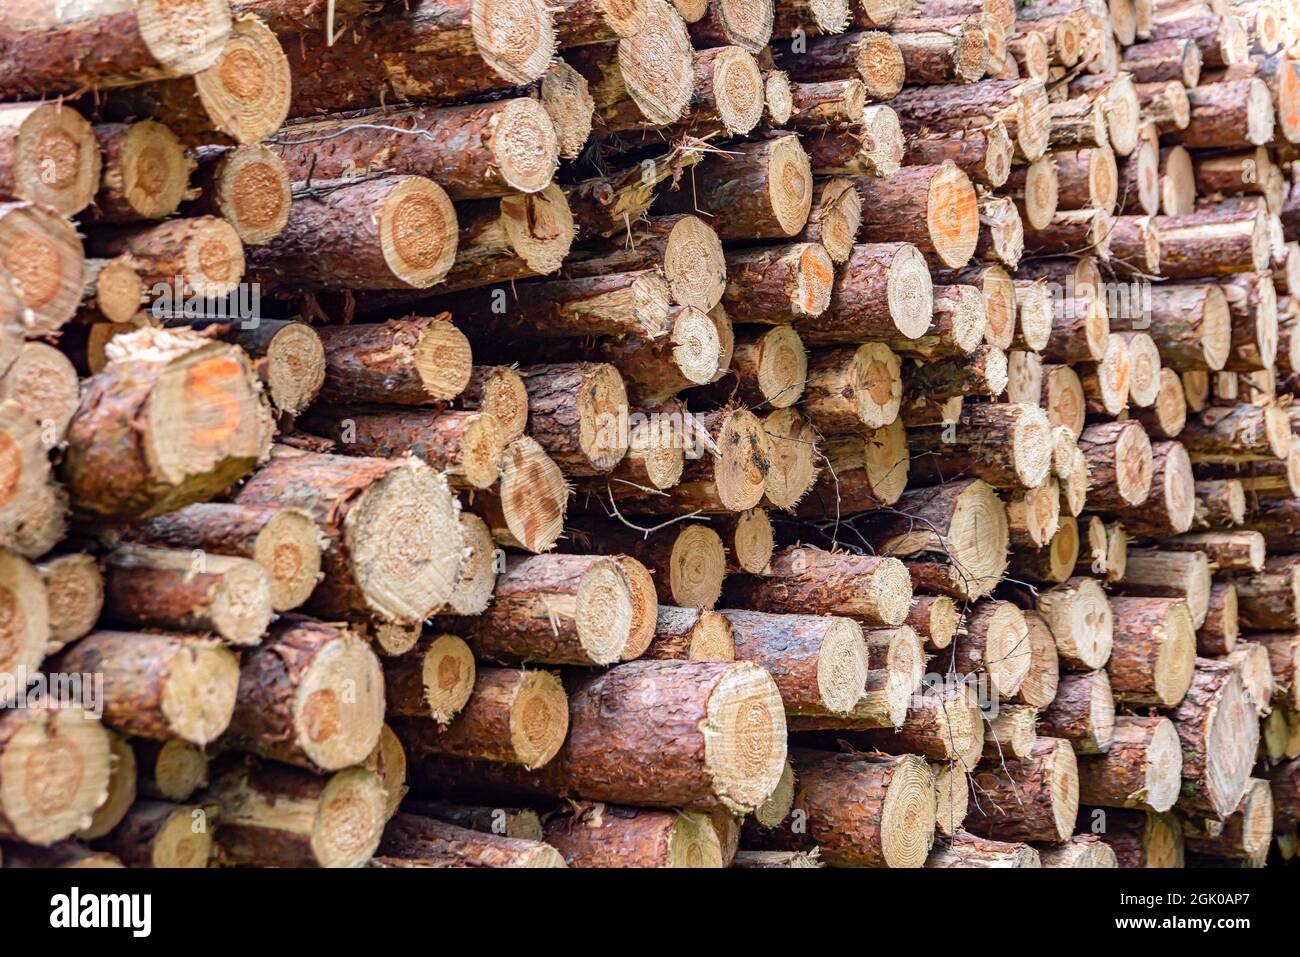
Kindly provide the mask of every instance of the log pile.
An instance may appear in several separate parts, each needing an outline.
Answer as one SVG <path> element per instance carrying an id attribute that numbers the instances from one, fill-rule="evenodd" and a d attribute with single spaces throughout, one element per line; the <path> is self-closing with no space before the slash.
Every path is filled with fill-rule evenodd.
<path id="1" fill-rule="evenodd" d="M 1144 0 L 561 1 L 86 0 L 74 14 L 0 11 L 0 837 L 6 866 L 637 867 L 1258 867 L 1300 844 L 1300 159 L 1300 12 L 1286 4 Z"/>

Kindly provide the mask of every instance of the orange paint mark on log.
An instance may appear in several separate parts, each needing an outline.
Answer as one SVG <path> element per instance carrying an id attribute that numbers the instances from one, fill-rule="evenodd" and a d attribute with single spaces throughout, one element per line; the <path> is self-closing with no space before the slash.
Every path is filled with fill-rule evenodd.
<path id="1" fill-rule="evenodd" d="M 801 305 L 805 312 L 811 313 L 817 310 L 817 290 L 833 286 L 834 274 L 814 253 L 813 246 L 803 249 L 800 258 L 800 270 L 804 278 L 804 300 Z"/>
<path id="2" fill-rule="evenodd" d="M 242 419 L 239 401 L 233 393 L 241 376 L 242 370 L 240 365 L 234 358 L 222 356 L 210 358 L 195 365 L 187 375 L 187 390 L 194 398 L 194 402 L 220 410 L 220 424 L 194 430 L 193 440 L 198 444 L 213 445 L 225 442 L 239 429 Z"/>

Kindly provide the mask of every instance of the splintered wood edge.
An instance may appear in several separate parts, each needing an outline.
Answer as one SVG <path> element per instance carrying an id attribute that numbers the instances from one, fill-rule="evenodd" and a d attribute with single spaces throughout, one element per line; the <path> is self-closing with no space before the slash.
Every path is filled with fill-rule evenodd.
<path id="1" fill-rule="evenodd" d="M 499 203 L 500 216 L 510 247 L 531 271 L 540 275 L 554 273 L 568 255 L 576 233 L 576 228 L 568 198 L 558 185 L 551 183 L 538 192 L 513 194 L 502 198 Z"/>

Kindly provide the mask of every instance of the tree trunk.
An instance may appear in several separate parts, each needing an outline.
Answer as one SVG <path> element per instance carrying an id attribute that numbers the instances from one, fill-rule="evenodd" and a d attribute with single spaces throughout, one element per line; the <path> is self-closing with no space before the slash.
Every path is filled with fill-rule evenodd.
<path id="1" fill-rule="evenodd" d="M 1173 716 L 1183 752 L 1182 789 L 1178 804 L 1186 813 L 1224 820 L 1235 810 L 1247 787 L 1259 739 L 1259 722 L 1253 705 L 1249 702 L 1239 672 L 1227 661 L 1197 659 L 1191 686 Z"/>
<path id="2" fill-rule="evenodd" d="M 917 339 L 926 333 L 933 315 L 933 295 L 929 274 L 923 255 L 909 243 L 856 244 L 846 264 L 836 277 L 829 307 L 818 318 L 806 317 L 795 325 L 806 344 L 815 345 Z"/>
<path id="3" fill-rule="evenodd" d="M 378 848 L 379 854 L 369 865 L 378 867 L 529 868 L 561 868 L 567 866 L 558 851 L 547 843 L 468 829 L 436 819 L 399 812 L 388 824 Z"/>

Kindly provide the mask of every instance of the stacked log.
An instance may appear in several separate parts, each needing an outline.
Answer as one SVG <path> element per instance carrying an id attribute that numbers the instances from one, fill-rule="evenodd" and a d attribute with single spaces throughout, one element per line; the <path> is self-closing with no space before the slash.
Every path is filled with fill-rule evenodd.
<path id="1" fill-rule="evenodd" d="M 1295 12 L 1284 5 L 926 0 L 912 8 L 799 0 L 353 2 L 89 0 L 72 13 L 0 16 L 0 709 L 0 838 L 11 866 L 740 867 L 1100 867 L 1257 865 L 1296 846 L 1300 690 L 1300 351 L 1300 189 Z M 76 700 L 28 707 L 34 675 Z"/>

